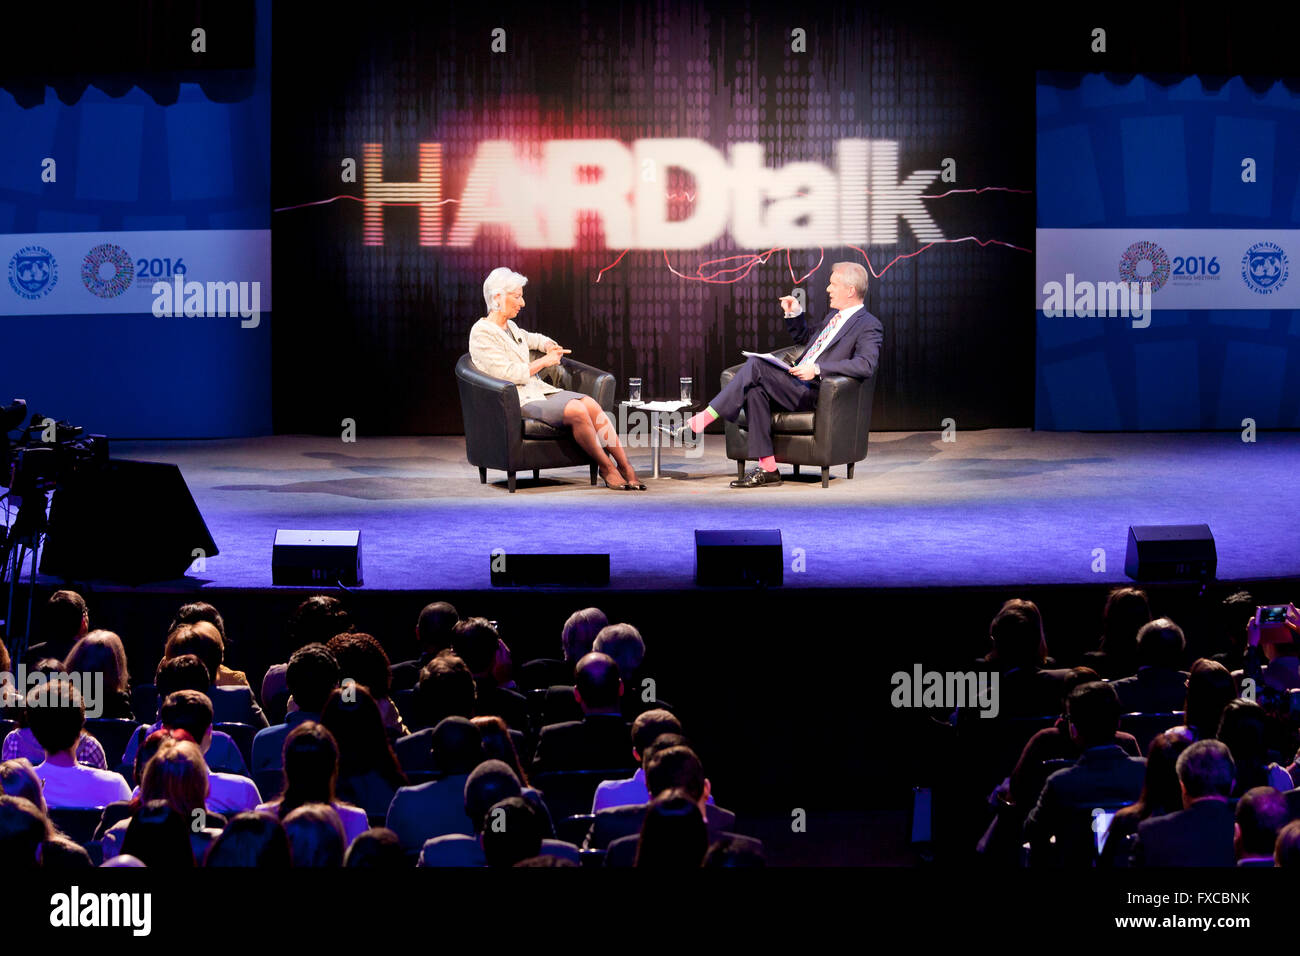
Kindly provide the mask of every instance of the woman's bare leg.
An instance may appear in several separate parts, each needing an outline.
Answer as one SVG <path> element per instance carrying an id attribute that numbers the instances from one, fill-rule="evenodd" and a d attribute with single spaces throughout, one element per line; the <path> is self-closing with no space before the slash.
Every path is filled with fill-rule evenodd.
<path id="1" fill-rule="evenodd" d="M 638 484 L 635 472 L 619 439 L 616 429 L 604 411 L 594 398 L 588 397 L 581 401 L 596 432 L 607 448 L 609 455 L 615 461 L 622 476 L 629 483 Z"/>
<path id="2" fill-rule="evenodd" d="M 617 480 L 619 476 L 617 464 L 605 451 L 584 402 L 575 399 L 568 402 L 564 409 L 564 421 L 571 429 L 575 440 L 597 465 L 602 476 L 608 484 L 617 487 L 624 483 Z"/>

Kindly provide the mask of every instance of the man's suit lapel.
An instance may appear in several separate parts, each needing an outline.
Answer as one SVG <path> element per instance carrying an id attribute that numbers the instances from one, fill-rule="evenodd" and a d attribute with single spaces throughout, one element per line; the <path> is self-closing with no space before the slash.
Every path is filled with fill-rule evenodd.
<path id="1" fill-rule="evenodd" d="M 824 357 L 842 343 L 851 340 L 850 336 L 856 334 L 855 327 L 866 313 L 865 305 L 853 313 L 822 352 L 820 357 Z M 836 312 L 832 311 L 827 314 L 818 330 L 818 335 Z M 812 347 L 812 341 L 804 351 L 804 355 Z M 816 341 L 816 334 L 811 339 Z M 802 353 L 799 360 L 803 359 Z"/>

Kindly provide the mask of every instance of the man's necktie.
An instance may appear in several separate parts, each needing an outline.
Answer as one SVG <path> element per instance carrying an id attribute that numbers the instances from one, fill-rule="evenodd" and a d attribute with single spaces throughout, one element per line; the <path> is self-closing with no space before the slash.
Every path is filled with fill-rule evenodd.
<path id="1" fill-rule="evenodd" d="M 816 338 L 813 343 L 798 363 L 804 365 L 814 362 L 829 339 L 834 334 L 842 313 L 837 312 L 826 325 Z"/>

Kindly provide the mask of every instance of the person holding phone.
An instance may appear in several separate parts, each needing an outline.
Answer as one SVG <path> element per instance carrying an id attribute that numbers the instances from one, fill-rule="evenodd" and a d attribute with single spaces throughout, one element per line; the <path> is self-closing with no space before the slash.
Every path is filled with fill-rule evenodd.
<path id="1" fill-rule="evenodd" d="M 501 266 L 488 275 L 482 287 L 489 314 L 477 320 L 470 332 L 469 351 L 474 365 L 484 374 L 516 384 L 523 416 L 557 427 L 569 426 L 577 443 L 594 460 L 607 487 L 616 490 L 645 490 L 647 486 L 639 482 L 611 421 L 593 397 L 574 391 L 562 390 L 539 379 L 538 372 L 561 363 L 563 356 L 571 352 L 543 334 L 521 330 L 513 321 L 525 304 L 523 288 L 528 278 Z M 542 357 L 530 361 L 530 350 L 544 352 Z"/>
<path id="2" fill-rule="evenodd" d="M 1300 613 L 1293 604 L 1258 606 L 1247 623 L 1247 647 L 1244 674 L 1256 680 L 1258 688 L 1284 693 L 1300 689 Z M 1274 710 L 1265 701 L 1260 699 L 1267 709 Z"/>

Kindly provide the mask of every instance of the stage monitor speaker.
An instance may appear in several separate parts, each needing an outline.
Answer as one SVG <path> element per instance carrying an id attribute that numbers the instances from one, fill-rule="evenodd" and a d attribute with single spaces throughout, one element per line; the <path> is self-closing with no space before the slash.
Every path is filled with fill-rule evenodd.
<path id="1" fill-rule="evenodd" d="M 363 585 L 360 530 L 294 530 L 278 529 L 275 536 L 272 558 L 272 583 L 277 586 L 287 585 L 310 586 L 318 585 L 354 587 Z"/>
<path id="2" fill-rule="evenodd" d="M 1207 524 L 1182 525 L 1130 526 L 1129 531 L 1125 567 L 1126 575 L 1137 580 L 1214 580 L 1217 567 L 1217 554 L 1214 540 Z"/>
<path id="3" fill-rule="evenodd" d="M 52 494 L 49 529 L 40 566 L 41 573 L 69 579 L 98 580 L 132 584 L 181 578 L 196 558 L 211 558 L 219 552 L 176 464 L 110 459 L 102 464 L 77 472 Z"/>
<path id="4" fill-rule="evenodd" d="M 783 584 L 783 550 L 780 530 L 697 530 L 695 532 L 696 554 L 695 582 L 697 586 L 778 586 Z"/>
<path id="5" fill-rule="evenodd" d="M 610 574 L 610 558 L 608 554 L 589 553 L 579 554 L 536 554 L 508 553 L 498 549 L 490 554 L 490 577 L 492 586 L 539 586 L 598 587 L 608 585 Z"/>

